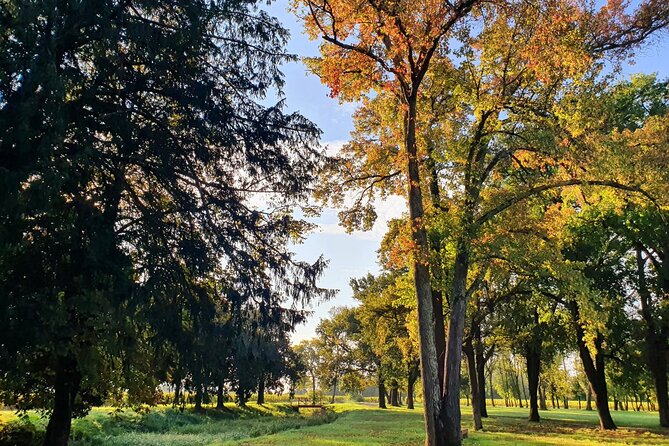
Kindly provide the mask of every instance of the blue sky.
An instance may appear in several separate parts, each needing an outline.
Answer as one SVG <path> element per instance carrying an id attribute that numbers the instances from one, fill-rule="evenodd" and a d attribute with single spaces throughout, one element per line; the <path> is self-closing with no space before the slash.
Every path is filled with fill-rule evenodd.
<path id="1" fill-rule="evenodd" d="M 326 317 L 331 307 L 355 304 L 349 284 L 350 278 L 363 276 L 369 272 L 377 273 L 379 269 L 376 263 L 377 252 L 387 219 L 401 215 L 405 207 L 403 198 L 397 197 L 383 205 L 379 211 L 379 219 L 372 232 L 347 234 L 338 226 L 337 211 L 333 209 L 325 209 L 321 217 L 315 220 L 321 228 L 308 237 L 304 244 L 296 246 L 294 250 L 300 259 L 312 261 L 322 254 L 331 262 L 321 281 L 322 286 L 339 290 L 338 295 L 329 301 L 312 305 L 313 314 L 307 323 L 298 327 L 293 337 L 294 343 L 314 336 L 317 323 L 321 318 Z M 322 143 L 335 148 L 347 140 L 352 127 L 351 115 L 355 107 L 350 104 L 341 104 L 328 96 L 328 91 L 315 75 L 310 74 L 300 62 L 285 64 L 284 71 L 286 84 L 284 90 L 288 109 L 298 111 L 318 125 L 322 132 Z M 669 35 L 665 34 L 652 40 L 652 44 L 637 52 L 634 65 L 625 66 L 624 74 L 640 73 L 656 73 L 661 77 L 669 77 Z M 267 8 L 291 31 L 291 38 L 287 50 L 302 57 L 318 56 L 318 42 L 308 40 L 296 18 L 288 12 L 285 0 L 278 0 Z"/>

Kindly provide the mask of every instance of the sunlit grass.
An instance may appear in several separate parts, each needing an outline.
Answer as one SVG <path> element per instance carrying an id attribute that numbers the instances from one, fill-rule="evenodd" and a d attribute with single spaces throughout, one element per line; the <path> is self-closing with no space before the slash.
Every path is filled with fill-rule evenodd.
<path id="1" fill-rule="evenodd" d="M 141 415 L 131 411 L 117 412 L 112 408 L 96 408 L 86 418 L 74 421 L 72 445 L 149 446 L 268 446 L 272 445 L 327 446 L 385 446 L 424 445 L 424 429 L 420 407 L 412 411 L 402 408 L 377 409 L 373 403 L 347 403 L 328 406 L 328 416 L 322 417 L 319 411 L 304 410 L 297 415 L 288 404 L 249 405 L 244 410 L 229 404 L 223 412 L 209 410 L 204 414 L 197 414 L 190 411 L 181 412 L 167 407 L 153 409 L 151 413 Z M 520 408 L 488 407 L 490 417 L 484 419 L 484 431 L 475 432 L 470 428 L 466 445 L 497 446 L 524 445 L 557 445 L 596 446 L 625 444 L 648 445 L 669 445 L 669 431 L 658 427 L 657 412 L 613 412 L 613 416 L 620 429 L 613 432 L 599 430 L 597 412 L 574 409 L 554 409 L 541 412 L 542 423 L 530 423 L 526 420 L 529 410 Z M 463 406 L 463 427 L 471 426 L 471 408 Z M 0 410 L 0 420 L 5 422 L 14 417 L 12 412 Z M 29 416 L 35 424 L 44 426 L 45 421 L 34 413 Z"/>

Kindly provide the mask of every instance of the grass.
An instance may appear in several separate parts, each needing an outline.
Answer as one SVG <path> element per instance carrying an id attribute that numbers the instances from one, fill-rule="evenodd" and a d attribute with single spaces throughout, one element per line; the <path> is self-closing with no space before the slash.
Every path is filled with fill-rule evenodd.
<path id="1" fill-rule="evenodd" d="M 614 432 L 605 432 L 598 429 L 598 420 L 596 412 L 558 409 L 540 413 L 544 420 L 538 424 L 526 422 L 527 409 L 497 407 L 488 409 L 490 417 L 484 420 L 484 430 L 479 432 L 469 431 L 469 437 L 464 443 L 469 446 L 554 445 L 599 446 L 618 444 L 655 445 L 669 445 L 669 431 L 658 428 L 657 414 L 646 412 L 625 412 L 615 413 L 614 418 L 621 428 Z M 423 416 L 419 410 L 395 409 L 379 410 L 370 405 L 346 405 L 335 409 L 343 413 L 331 424 L 282 432 L 276 435 L 259 437 L 252 440 L 232 441 L 215 443 L 216 446 L 263 446 L 286 445 L 315 446 L 351 446 L 366 445 L 419 446 L 424 444 Z M 463 422 L 466 427 L 472 424 L 470 408 L 463 406 Z"/>
<path id="2" fill-rule="evenodd" d="M 327 415 L 296 414 L 285 404 L 250 405 L 247 409 L 238 409 L 231 406 L 224 412 L 209 411 L 204 415 L 163 408 L 144 415 L 128 412 L 114 414 L 110 408 L 95 408 L 86 418 L 74 422 L 73 433 L 75 446 L 101 445 L 120 446 L 257 446 L 289 445 L 310 446 L 417 446 L 425 444 L 421 409 L 412 411 L 402 408 L 378 409 L 372 403 L 331 405 Z M 658 428 L 657 412 L 613 412 L 614 419 L 620 428 L 614 432 L 598 430 L 598 413 L 575 409 L 554 409 L 541 412 L 542 422 L 538 424 L 526 422 L 527 409 L 498 407 L 488 407 L 490 418 L 484 419 L 484 431 L 474 432 L 470 428 L 466 446 L 555 445 L 593 446 L 632 444 L 637 445 L 669 445 L 669 430 Z M 472 423 L 470 407 L 463 407 L 463 424 L 467 428 Z M 0 411 L 0 420 L 7 422 L 12 415 Z M 43 427 L 44 421 L 32 414 L 31 419 Z"/>

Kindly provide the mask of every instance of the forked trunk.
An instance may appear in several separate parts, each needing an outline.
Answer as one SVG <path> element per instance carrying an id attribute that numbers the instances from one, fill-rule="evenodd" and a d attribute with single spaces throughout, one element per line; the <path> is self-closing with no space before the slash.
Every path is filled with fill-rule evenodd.
<path id="1" fill-rule="evenodd" d="M 415 251 L 413 255 L 413 277 L 417 298 L 419 338 L 423 392 L 424 419 L 426 431 L 426 446 L 445 446 L 441 417 L 442 409 L 435 335 L 435 317 L 431 283 L 428 265 L 428 254 L 429 248 L 426 230 L 424 226 L 424 216 L 422 192 L 416 141 L 416 113 L 417 91 L 411 91 L 407 99 L 408 110 L 405 116 L 405 149 L 407 153 L 407 172 L 409 216 L 413 241 L 415 246 Z"/>
<path id="2" fill-rule="evenodd" d="M 585 333 L 580 321 L 580 317 L 578 305 L 575 301 L 570 301 L 569 307 L 572 318 L 572 322 L 576 331 L 576 338 L 580 357 L 582 361 L 585 373 L 592 388 L 600 421 L 600 429 L 612 430 L 617 429 L 611 415 L 608 403 L 608 392 L 605 374 L 605 370 L 604 359 L 602 349 L 603 340 L 600 333 L 595 340 L 595 344 L 596 352 L 594 361 L 585 342 Z"/>

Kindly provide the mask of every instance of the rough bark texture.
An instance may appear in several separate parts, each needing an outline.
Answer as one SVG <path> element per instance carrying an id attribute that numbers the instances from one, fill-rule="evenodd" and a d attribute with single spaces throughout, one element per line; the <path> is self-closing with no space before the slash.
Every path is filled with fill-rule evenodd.
<path id="1" fill-rule="evenodd" d="M 444 394 L 442 416 L 446 446 L 462 444 L 461 417 L 459 399 L 462 347 L 464 332 L 464 323 L 466 315 L 467 280 L 469 265 L 469 255 L 468 244 L 466 240 L 461 239 L 458 243 L 456 254 L 453 281 L 453 294 L 451 300 L 451 312 L 449 320 L 446 356 Z"/>
<path id="2" fill-rule="evenodd" d="M 604 356 L 601 349 L 603 342 L 601 335 L 598 335 L 595 341 L 596 352 L 594 361 L 584 340 L 585 334 L 583 327 L 581 324 L 578 305 L 575 301 L 569 302 L 569 307 L 576 333 L 576 338 L 580 357 L 582 361 L 585 373 L 592 388 L 598 413 L 600 420 L 600 428 L 608 430 L 615 430 L 616 426 L 612 418 L 608 404 L 608 392 L 605 374 Z"/>
<path id="3" fill-rule="evenodd" d="M 408 109 L 405 119 L 405 147 L 407 154 L 408 200 L 412 237 L 416 250 L 413 257 L 413 275 L 417 298 L 421 371 L 423 390 L 423 397 L 424 417 L 426 432 L 426 446 L 442 446 L 446 444 L 460 444 L 459 440 L 455 443 L 444 443 L 441 415 L 442 409 L 435 335 L 435 321 L 434 308 L 428 262 L 428 243 L 426 230 L 424 226 L 424 211 L 416 143 L 416 113 L 417 91 L 413 91 L 408 98 Z M 459 433 L 459 416 L 457 421 Z"/>

